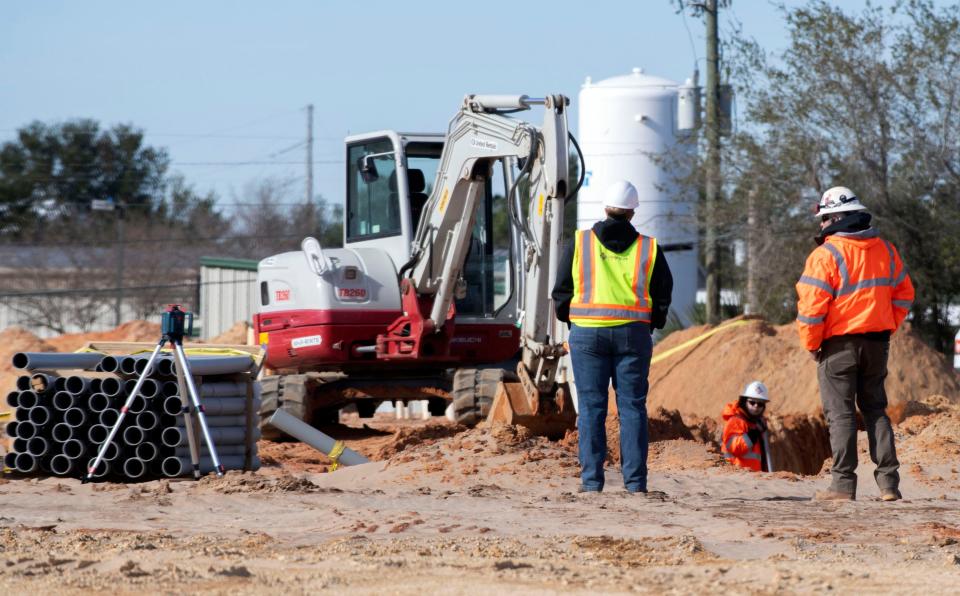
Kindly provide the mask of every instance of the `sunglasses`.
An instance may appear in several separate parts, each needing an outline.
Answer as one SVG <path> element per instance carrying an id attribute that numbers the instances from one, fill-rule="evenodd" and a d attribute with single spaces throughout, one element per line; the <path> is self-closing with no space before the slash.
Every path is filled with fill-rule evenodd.
<path id="1" fill-rule="evenodd" d="M 751 406 L 758 408 L 765 408 L 766 404 L 766 402 L 753 400 L 747 400 L 746 403 Z"/>

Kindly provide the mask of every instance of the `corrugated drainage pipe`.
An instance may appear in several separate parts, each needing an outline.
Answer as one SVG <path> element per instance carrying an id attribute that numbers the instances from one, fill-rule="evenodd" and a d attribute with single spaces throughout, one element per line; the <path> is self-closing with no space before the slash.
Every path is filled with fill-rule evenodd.
<path id="1" fill-rule="evenodd" d="M 89 353 L 26 353 L 22 352 L 14 355 L 12 359 L 13 366 L 18 369 L 39 370 L 79 369 L 94 370 L 103 358 L 103 354 Z"/>
<path id="2" fill-rule="evenodd" d="M 56 475 L 63 476 L 71 474 L 77 467 L 78 461 L 70 458 L 63 454 L 58 454 L 51 459 L 50 466 L 52 473 Z"/>
<path id="3" fill-rule="evenodd" d="M 123 465 L 123 471 L 126 476 L 132 479 L 136 479 L 142 477 L 146 472 L 147 468 L 144 461 L 136 458 L 128 458 Z"/>
<path id="4" fill-rule="evenodd" d="M 189 456 L 183 457 L 172 456 L 163 460 L 162 466 L 162 470 L 165 475 L 169 477 L 176 477 L 185 475 L 192 472 L 193 467 Z M 244 465 L 244 456 L 225 456 L 220 458 L 221 464 L 228 470 L 242 470 Z M 208 473 L 214 470 L 212 460 L 208 457 L 200 457 L 200 473 Z M 251 466 L 252 470 L 258 470 L 261 464 L 259 457 L 254 456 L 251 460 Z"/>
<path id="5" fill-rule="evenodd" d="M 18 453 L 15 460 L 15 466 L 16 470 L 22 473 L 32 473 L 38 469 L 38 465 L 37 458 L 30 454 L 25 452 L 23 453 Z"/>

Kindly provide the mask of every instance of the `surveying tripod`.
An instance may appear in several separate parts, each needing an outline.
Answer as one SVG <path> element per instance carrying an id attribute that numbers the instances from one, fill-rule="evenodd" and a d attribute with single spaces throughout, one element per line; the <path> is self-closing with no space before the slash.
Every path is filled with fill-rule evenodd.
<path id="1" fill-rule="evenodd" d="M 140 391 L 144 381 L 152 373 L 154 364 L 165 344 L 171 342 L 179 389 L 182 397 L 186 392 L 189 396 L 189 401 L 185 400 L 182 409 L 195 480 L 200 478 L 200 466 L 199 443 L 196 436 L 190 409 L 195 410 L 217 477 L 224 476 L 224 468 L 220 461 L 207 424 L 205 413 L 182 346 L 183 337 L 192 333 L 193 315 L 180 309 L 180 305 L 173 304 L 162 314 L 161 338 L 149 358 L 144 371 L 139 377 L 121 409 L 117 420 L 99 449 L 96 458 L 89 466 L 83 480 L 83 484 L 90 480 L 103 460 L 106 452 L 121 427 L 130 407 Z"/>

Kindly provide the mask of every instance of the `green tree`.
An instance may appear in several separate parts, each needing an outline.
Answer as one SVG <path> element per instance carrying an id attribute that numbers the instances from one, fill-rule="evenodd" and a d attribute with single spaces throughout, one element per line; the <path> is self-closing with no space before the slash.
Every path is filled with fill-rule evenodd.
<path id="1" fill-rule="evenodd" d="M 746 126 L 736 138 L 728 180 L 731 191 L 731 232 L 755 243 L 752 267 L 762 312 L 774 318 L 791 318 L 796 314 L 793 287 L 817 230 L 810 209 L 825 188 L 839 184 L 852 188 L 869 208 L 882 235 L 899 246 L 918 290 L 912 313 L 913 324 L 934 346 L 945 350 L 952 336 L 947 320 L 947 306 L 960 298 L 960 11 L 959 4 L 939 8 L 927 0 L 908 0 L 888 9 L 870 6 L 855 15 L 821 0 L 812 1 L 799 8 L 784 9 L 790 43 L 779 56 L 766 56 L 752 41 L 741 42 L 736 49 L 741 101 L 746 104 Z M 754 213 L 753 223 L 747 221 L 747 213 Z"/>
<path id="2" fill-rule="evenodd" d="M 44 220 L 66 213 L 75 218 L 86 219 L 92 200 L 111 198 L 143 213 L 152 212 L 163 198 L 169 159 L 165 150 L 144 145 L 142 131 L 123 123 L 103 131 L 95 120 L 81 119 L 58 124 L 32 123 L 18 130 L 16 140 L 7 142 L 0 146 L 0 233 L 21 237 L 43 224 Z"/>

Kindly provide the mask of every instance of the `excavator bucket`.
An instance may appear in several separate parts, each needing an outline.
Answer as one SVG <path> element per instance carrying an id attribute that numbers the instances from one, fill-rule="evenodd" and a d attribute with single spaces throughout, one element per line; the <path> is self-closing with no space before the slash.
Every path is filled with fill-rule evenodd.
<path id="1" fill-rule="evenodd" d="M 528 391 L 522 382 L 506 380 L 499 383 L 487 420 L 489 424 L 498 423 L 523 426 L 529 429 L 532 433 L 555 440 L 563 438 L 567 431 L 576 428 L 576 412 L 568 391 L 562 384 L 557 390 L 555 395 L 551 396 Z"/>

